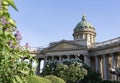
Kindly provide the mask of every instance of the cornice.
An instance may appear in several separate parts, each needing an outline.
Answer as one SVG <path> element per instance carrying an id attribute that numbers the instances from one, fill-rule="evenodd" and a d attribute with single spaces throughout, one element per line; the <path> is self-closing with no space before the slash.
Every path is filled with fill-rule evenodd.
<path id="1" fill-rule="evenodd" d="M 87 48 L 67 48 L 65 49 L 60 49 L 48 50 L 44 50 L 44 52 L 55 52 L 68 51 L 74 51 L 83 50 L 87 50 Z"/>
<path id="2" fill-rule="evenodd" d="M 112 44 L 108 44 L 101 46 L 99 46 L 95 48 L 90 48 L 91 51 L 96 51 L 109 49 L 114 48 L 120 46 L 120 42 L 116 42 Z"/>

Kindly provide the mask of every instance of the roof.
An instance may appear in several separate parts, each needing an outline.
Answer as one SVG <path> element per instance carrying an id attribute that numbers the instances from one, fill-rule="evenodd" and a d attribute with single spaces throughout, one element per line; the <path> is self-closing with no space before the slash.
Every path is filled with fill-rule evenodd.
<path id="1" fill-rule="evenodd" d="M 61 41 L 54 43 L 56 44 L 51 45 L 48 47 L 42 50 L 46 51 L 47 50 L 48 51 L 53 50 L 51 51 L 56 50 L 67 50 L 80 49 L 85 49 L 86 47 L 86 46 L 72 42 L 71 41 L 61 40 Z"/>
<path id="2" fill-rule="evenodd" d="M 85 14 L 83 14 L 82 19 L 76 26 L 74 29 L 74 31 L 78 31 L 82 29 L 83 31 L 83 28 L 87 28 L 94 29 L 94 28 L 87 20 Z"/>

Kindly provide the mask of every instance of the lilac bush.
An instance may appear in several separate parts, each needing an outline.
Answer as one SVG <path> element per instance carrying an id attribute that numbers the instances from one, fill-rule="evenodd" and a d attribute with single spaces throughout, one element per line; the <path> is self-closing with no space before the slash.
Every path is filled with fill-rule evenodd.
<path id="1" fill-rule="evenodd" d="M 26 58 L 29 60 L 33 60 L 32 56 L 30 55 L 28 50 L 27 49 L 20 46 L 20 41 L 22 38 L 21 34 L 18 30 L 14 36 L 13 31 L 17 30 L 16 29 L 16 24 L 15 20 L 13 20 L 10 16 L 10 15 L 8 11 L 8 7 L 11 6 L 16 10 L 18 11 L 15 5 L 13 0 L 0 0 L 1 4 L 0 2 L 0 83 L 26 83 L 26 81 L 25 77 L 28 76 L 32 75 L 34 71 L 33 70 L 32 64 L 31 62 L 29 63 L 21 59 L 25 57 Z"/>

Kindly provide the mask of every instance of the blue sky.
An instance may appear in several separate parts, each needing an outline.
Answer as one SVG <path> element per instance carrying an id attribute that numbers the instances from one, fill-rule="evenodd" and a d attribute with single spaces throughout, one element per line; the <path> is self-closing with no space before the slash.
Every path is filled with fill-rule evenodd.
<path id="1" fill-rule="evenodd" d="M 69 40 L 73 40 L 73 35 L 72 37 L 73 31 L 73 30 L 77 24 L 77 23 L 81 21 L 81 18 L 84 12 L 86 15 L 87 20 L 95 27 L 97 35 L 96 40 L 98 42 L 104 41 L 107 40 L 118 37 L 120 36 L 120 0 L 15 0 L 15 2 L 19 11 L 20 12 L 16 12 L 13 8 L 10 7 L 9 9 L 10 13 L 14 20 L 16 20 L 18 31 L 19 29 L 22 34 L 23 40 L 22 38 L 21 44 L 24 45 L 28 42 L 28 44 L 29 42 L 31 47 L 43 47 L 49 44 L 50 42 L 57 41 L 64 39 Z"/>

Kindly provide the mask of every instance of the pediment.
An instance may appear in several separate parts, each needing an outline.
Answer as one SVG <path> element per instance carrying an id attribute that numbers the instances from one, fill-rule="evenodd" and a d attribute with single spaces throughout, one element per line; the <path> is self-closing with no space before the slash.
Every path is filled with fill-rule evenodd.
<path id="1" fill-rule="evenodd" d="M 60 50 L 73 49 L 81 48 L 83 47 L 79 45 L 74 43 L 65 41 L 62 41 L 54 45 L 47 48 L 46 50 Z"/>
<path id="2" fill-rule="evenodd" d="M 75 48 L 79 46 L 75 46 L 71 44 L 67 43 L 62 43 L 52 48 L 53 49 L 64 49 Z"/>

